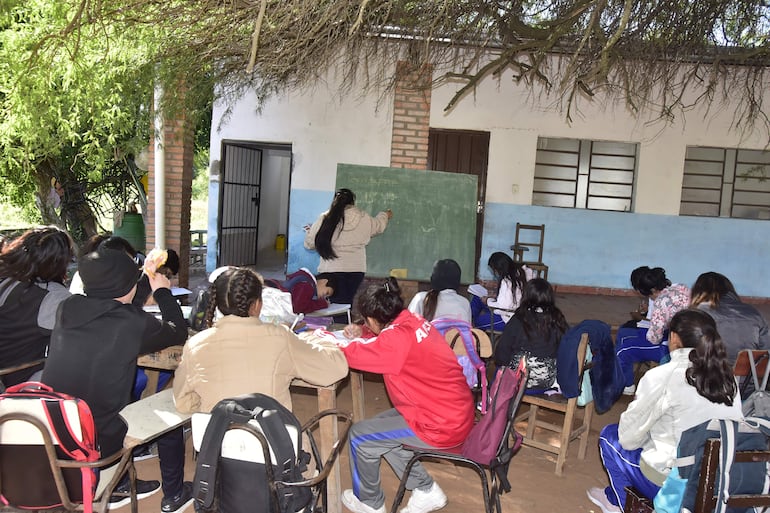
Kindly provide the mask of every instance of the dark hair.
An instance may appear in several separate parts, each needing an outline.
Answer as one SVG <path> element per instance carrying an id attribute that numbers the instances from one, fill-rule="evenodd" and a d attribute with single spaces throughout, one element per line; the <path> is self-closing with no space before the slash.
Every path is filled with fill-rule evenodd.
<path id="1" fill-rule="evenodd" d="M 694 348 L 689 354 L 691 365 L 686 372 L 687 383 L 696 388 L 698 394 L 713 402 L 732 406 L 737 388 L 732 369 L 728 363 L 726 350 L 718 332 L 713 318 L 705 312 L 695 309 L 686 309 L 675 314 L 670 323 L 670 331 L 677 334 L 685 348 Z"/>
<path id="2" fill-rule="evenodd" d="M 370 285 L 357 299 L 357 305 L 359 312 L 363 317 L 367 317 L 375 319 L 380 325 L 385 326 L 394 320 L 404 309 L 404 302 L 400 292 L 400 288 L 396 279 L 390 276 L 384 283 Z"/>
<path id="3" fill-rule="evenodd" d="M 714 308 L 718 307 L 721 298 L 728 293 L 738 296 L 733 285 L 729 279 L 720 273 L 712 272 L 707 272 L 700 275 L 697 279 L 691 290 L 691 302 L 692 306 L 697 306 L 702 303 L 711 303 Z"/>
<path id="4" fill-rule="evenodd" d="M 131 258 L 135 258 L 137 253 L 136 249 L 132 246 L 130 242 L 122 237 L 113 235 L 105 239 L 99 246 L 99 248 L 111 249 L 116 250 L 123 251 L 128 254 Z"/>
<path id="5" fill-rule="evenodd" d="M 355 204 L 355 195 L 350 189 L 344 188 L 340 188 L 335 194 L 329 210 L 325 215 L 318 231 L 315 237 L 315 245 L 318 252 L 322 259 L 329 260 L 337 259 L 337 255 L 332 246 L 332 238 L 337 230 L 338 226 L 341 231 L 344 227 L 344 213 L 347 206 Z"/>
<path id="6" fill-rule="evenodd" d="M 172 249 L 167 249 L 167 258 L 165 263 L 161 267 L 161 269 L 165 268 L 169 270 L 172 276 L 178 274 L 180 266 L 180 261 L 178 253 Z"/>
<path id="7" fill-rule="evenodd" d="M 207 326 L 212 326 L 217 307 L 223 315 L 235 315 L 241 317 L 248 317 L 250 309 L 254 302 L 262 298 L 263 281 L 260 275 L 251 269 L 234 267 L 221 273 L 209 288 L 210 299 L 205 318 Z"/>
<path id="8" fill-rule="evenodd" d="M 509 279 L 512 285 L 512 291 L 515 297 L 516 290 L 522 290 L 527 282 L 527 277 L 522 264 L 518 262 L 514 262 L 510 256 L 502 252 L 493 252 L 488 259 L 488 265 L 498 280 L 498 291 L 501 284 L 504 279 Z"/>
<path id="9" fill-rule="evenodd" d="M 337 279 L 335 273 L 320 273 L 315 276 L 316 282 L 321 279 L 325 279 L 327 282 L 327 287 L 333 289 L 336 294 L 337 288 Z"/>
<path id="10" fill-rule="evenodd" d="M 88 238 L 82 246 L 80 257 L 84 256 L 94 251 L 96 251 L 103 242 L 111 236 L 108 234 L 97 234 Z"/>
<path id="11" fill-rule="evenodd" d="M 440 291 L 450 289 L 456 291 L 460 284 L 461 274 L 461 269 L 459 265 L 455 260 L 449 259 L 443 259 L 438 261 L 434 264 L 431 276 L 431 288 L 426 295 L 423 301 L 423 315 L 426 320 L 432 320 L 435 316 Z"/>
<path id="12" fill-rule="evenodd" d="M 650 268 L 646 266 L 635 268 L 631 275 L 631 283 L 634 289 L 646 297 L 652 296 L 653 290 L 661 291 L 672 284 L 666 277 L 665 271 L 662 267 Z"/>
<path id="13" fill-rule="evenodd" d="M 20 282 L 54 282 L 63 284 L 66 278 L 68 265 L 72 262 L 75 255 L 74 243 L 69 235 L 63 230 L 55 226 L 47 226 L 28 230 L 17 238 L 5 244 L 0 255 L 0 278 L 12 278 Z"/>
<path id="14" fill-rule="evenodd" d="M 556 333 L 560 339 L 569 327 L 563 314 L 555 305 L 555 297 L 552 286 L 545 280 L 538 277 L 527 282 L 523 290 L 521 302 L 514 315 L 522 324 L 526 335 L 530 337 L 536 334 L 545 338 L 549 338 Z"/>

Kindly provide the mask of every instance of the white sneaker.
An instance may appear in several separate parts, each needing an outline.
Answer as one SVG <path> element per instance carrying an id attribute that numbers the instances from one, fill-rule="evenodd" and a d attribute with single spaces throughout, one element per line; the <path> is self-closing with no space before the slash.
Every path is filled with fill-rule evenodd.
<path id="1" fill-rule="evenodd" d="M 622 512 L 621 508 L 611 503 L 610 502 L 605 493 L 604 489 L 597 487 L 593 487 L 586 491 L 587 496 L 590 501 L 600 507 L 603 513 L 620 513 Z"/>
<path id="2" fill-rule="evenodd" d="M 422 491 L 418 489 L 414 489 L 408 502 L 405 508 L 400 509 L 400 513 L 428 513 L 443 508 L 447 503 L 447 497 L 437 483 L 434 481 L 431 487 L 428 491 Z"/>
<path id="3" fill-rule="evenodd" d="M 364 503 L 357 498 L 352 489 L 347 489 L 342 492 L 341 503 L 353 513 L 385 513 L 385 508 L 384 504 L 378 508 L 374 508 Z"/>
<path id="4" fill-rule="evenodd" d="M 636 386 L 637 385 L 633 384 L 631 385 L 623 388 L 623 395 L 631 396 L 635 396 Z"/>

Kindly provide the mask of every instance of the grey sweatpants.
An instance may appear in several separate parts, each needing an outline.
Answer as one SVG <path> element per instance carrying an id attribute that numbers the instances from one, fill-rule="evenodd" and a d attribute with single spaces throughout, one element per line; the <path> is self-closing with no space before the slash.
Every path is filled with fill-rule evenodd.
<path id="1" fill-rule="evenodd" d="M 383 456 L 400 479 L 403 474 L 406 466 L 412 455 L 411 451 L 401 449 L 401 444 L 429 448 L 433 447 L 419 439 L 396 409 L 390 409 L 370 419 L 355 423 L 350 430 L 350 463 L 354 494 L 364 503 L 376 509 L 384 504 L 385 497 L 381 488 L 380 467 L 380 460 Z M 416 488 L 426 489 L 433 485 L 433 480 L 419 462 L 413 466 L 407 482 L 407 489 L 412 490 Z"/>

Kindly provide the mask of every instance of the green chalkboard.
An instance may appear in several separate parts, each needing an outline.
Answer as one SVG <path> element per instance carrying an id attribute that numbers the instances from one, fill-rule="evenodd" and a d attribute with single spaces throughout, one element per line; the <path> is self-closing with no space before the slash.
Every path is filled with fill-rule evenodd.
<path id="1" fill-rule="evenodd" d="M 446 258 L 456 259 L 462 269 L 462 283 L 471 283 L 474 279 L 477 184 L 477 177 L 473 175 L 394 168 L 338 164 L 336 183 L 337 189 L 344 187 L 351 189 L 356 195 L 356 206 L 373 215 L 389 208 L 395 213 L 385 232 L 373 238 L 367 248 L 367 275 L 374 277 L 389 277 L 391 269 L 407 269 L 407 279 L 429 281 L 435 260 Z"/>

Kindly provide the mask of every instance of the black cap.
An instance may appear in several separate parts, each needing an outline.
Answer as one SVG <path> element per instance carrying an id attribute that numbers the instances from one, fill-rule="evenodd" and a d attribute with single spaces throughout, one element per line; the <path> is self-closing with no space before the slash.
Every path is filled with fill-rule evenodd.
<path id="1" fill-rule="evenodd" d="M 113 299 L 125 296 L 137 283 L 141 275 L 141 271 L 131 257 L 121 250 L 101 249 L 86 255 L 79 260 L 78 270 L 84 286 L 84 291 L 87 296 L 100 298 Z"/>

